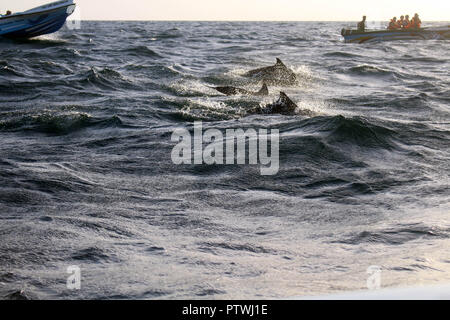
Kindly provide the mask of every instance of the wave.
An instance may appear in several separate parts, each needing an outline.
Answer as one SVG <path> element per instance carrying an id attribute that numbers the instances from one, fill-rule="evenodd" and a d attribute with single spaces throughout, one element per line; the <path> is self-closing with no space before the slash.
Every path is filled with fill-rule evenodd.
<path id="1" fill-rule="evenodd" d="M 308 118 L 280 125 L 280 132 L 287 133 L 291 130 L 301 129 L 316 135 L 320 135 L 324 142 L 331 145 L 338 144 L 354 145 L 367 149 L 380 149 L 391 150 L 398 149 L 396 141 L 396 131 L 388 128 L 383 125 L 375 124 L 373 120 L 369 120 L 362 117 L 326 116 L 318 114 Z M 191 99 L 185 100 L 174 100 L 169 103 L 179 110 L 176 113 L 170 112 L 164 114 L 172 120 L 179 121 L 223 121 L 253 116 L 247 112 L 261 104 L 258 101 L 249 99 L 247 100 L 225 98 L 222 100 L 195 100 Z M 167 106 L 167 101 L 161 104 L 161 107 Z M 296 116 L 283 117 L 287 120 Z"/>
<path id="2" fill-rule="evenodd" d="M 33 60 L 25 59 L 21 61 L 17 59 L 12 59 L 9 61 L 0 61 L 0 77 L 4 76 L 5 80 L 11 80 L 9 77 L 13 76 L 14 82 L 8 81 L 4 81 L 5 84 L 9 82 L 13 85 L 20 84 L 20 80 L 27 82 L 46 82 L 46 80 L 53 81 L 55 80 L 55 76 L 59 78 L 62 76 L 68 76 L 74 73 L 66 64 L 62 64 L 55 61 L 51 61 L 47 59 L 37 59 Z"/>
<path id="3" fill-rule="evenodd" d="M 172 28 L 167 30 L 166 30 L 156 34 L 152 36 L 153 39 L 158 40 L 162 39 L 163 40 L 177 39 L 183 37 L 183 35 L 179 29 L 177 28 Z"/>
<path id="4" fill-rule="evenodd" d="M 2 63 L 0 60 L 0 77 L 3 77 L 7 79 L 11 76 L 18 77 L 24 77 L 24 74 L 19 72 L 12 66 L 5 62 L 6 63 Z"/>
<path id="5" fill-rule="evenodd" d="M 273 254 L 275 255 L 279 253 L 275 250 L 256 245 L 248 244 L 243 244 L 223 243 L 205 242 L 200 244 L 199 250 L 203 251 L 214 252 L 216 253 L 216 250 L 244 251 L 256 254 Z"/>
<path id="6" fill-rule="evenodd" d="M 149 48 L 146 46 L 137 46 L 135 47 L 129 48 L 121 50 L 122 53 L 131 55 L 132 56 L 144 57 L 157 58 L 162 58 L 162 56 L 153 50 Z"/>
<path id="7" fill-rule="evenodd" d="M 328 57 L 346 58 L 350 58 L 351 59 L 355 58 L 359 58 L 362 56 L 354 53 L 351 53 L 339 51 L 334 51 L 336 52 L 328 52 L 324 54 L 323 55 L 323 56 Z"/>
<path id="8" fill-rule="evenodd" d="M 92 68 L 87 72 L 86 76 L 86 80 L 88 80 L 94 82 L 99 79 L 112 80 L 123 80 L 123 79 L 122 75 L 118 72 L 112 69 L 108 68 L 100 69 Z"/>
<path id="9" fill-rule="evenodd" d="M 160 83 L 161 78 L 174 78 L 178 77 L 182 75 L 182 73 L 171 66 L 153 65 L 146 65 L 140 64 L 133 63 L 127 64 L 124 68 L 128 71 L 135 73 L 133 74 L 138 74 L 143 75 L 150 78 L 154 78 L 159 80 Z"/>
<path id="10" fill-rule="evenodd" d="M 44 50 L 28 50 L 18 55 L 21 57 L 22 60 L 36 61 L 34 60 L 39 59 L 47 60 L 50 55 L 53 60 L 60 59 L 67 61 L 76 61 L 82 57 L 89 52 L 83 50 L 79 50 L 71 48 L 64 46 L 58 46 L 57 48 L 50 51 Z M 9 56 L 12 58 L 17 58 L 18 54 Z"/>
<path id="11" fill-rule="evenodd" d="M 17 188 L 17 184 L 14 180 L 10 180 L 0 188 L 0 202 L 12 207 L 15 206 L 34 205 L 38 205 L 52 200 L 48 196 L 38 191 L 27 190 L 26 188 Z M 14 179 L 20 177 L 9 170 L 2 174 L 2 178 Z M 7 188 L 4 186 L 8 186 Z"/>
<path id="12" fill-rule="evenodd" d="M 54 76 L 69 75 L 73 74 L 73 70 L 70 69 L 68 65 L 58 63 L 54 61 L 50 61 L 44 60 L 42 61 L 32 62 L 28 63 L 28 67 L 33 70 L 34 74 L 37 75 L 46 74 Z"/>
<path id="13" fill-rule="evenodd" d="M 355 245 L 366 243 L 396 245 L 401 245 L 411 241 L 435 239 L 446 239 L 450 237 L 450 229 L 433 226 L 429 226 L 421 223 L 411 224 L 400 225 L 394 228 L 390 228 L 385 230 L 373 231 L 365 231 L 352 235 L 347 238 L 333 242 Z"/>
<path id="14" fill-rule="evenodd" d="M 79 85 L 81 90 L 87 85 L 93 85 L 96 89 L 107 90 L 130 89 L 137 88 L 132 82 L 124 78 L 121 73 L 113 69 L 108 68 L 100 69 L 93 67 L 86 72 L 79 75 L 74 79 L 69 81 L 75 85 Z"/>
<path id="15" fill-rule="evenodd" d="M 110 256 L 108 253 L 101 249 L 96 247 L 88 247 L 90 248 L 83 249 L 76 252 L 71 256 L 72 259 L 80 261 L 83 261 L 84 263 L 89 262 L 93 263 L 108 262 L 112 261 L 117 262 L 117 258 L 115 257 Z"/>
<path id="16" fill-rule="evenodd" d="M 409 111 L 413 110 L 420 111 L 428 111 L 433 109 L 428 105 L 429 96 L 425 93 L 420 93 L 404 98 L 394 98 L 386 104 L 391 108 L 395 108 L 401 110 L 405 110 Z"/>
<path id="17" fill-rule="evenodd" d="M 4 38 L 0 38 L 0 44 L 4 44 L 3 43 L 16 46 L 20 46 L 35 49 L 49 48 L 56 47 L 62 47 L 67 45 L 67 39 L 50 38 L 48 34 L 47 36 L 41 36 L 36 38 L 30 39 L 16 39 Z"/>
<path id="18" fill-rule="evenodd" d="M 286 41 L 291 42 L 309 42 L 313 40 L 311 38 L 301 37 L 293 36 L 295 37 L 288 37 L 284 40 Z"/>
<path id="19" fill-rule="evenodd" d="M 50 62 L 43 62 L 39 65 L 35 64 L 29 66 L 35 69 L 28 75 L 15 71 L 11 68 L 7 68 L 7 73 L 13 73 L 21 79 L 14 79 L 15 81 L 0 82 L 0 89 L 3 94 L 11 95 L 15 95 L 27 93 L 38 90 L 47 95 L 49 91 L 53 91 L 59 87 L 64 91 L 71 90 L 88 91 L 85 89 L 104 90 L 125 90 L 132 89 L 141 90 L 142 88 L 129 79 L 124 77 L 120 72 L 111 68 L 102 68 L 92 67 L 87 70 L 83 70 L 75 74 L 65 66 Z M 49 74 L 44 78 L 38 75 L 42 73 Z M 2 69 L 0 69 L 0 76 L 2 76 Z"/>
<path id="20" fill-rule="evenodd" d="M 228 99 L 226 101 L 206 100 L 200 100 L 188 99 L 186 100 L 180 100 L 172 101 L 171 104 L 178 110 L 174 112 L 171 111 L 164 114 L 170 119 L 182 122 L 189 121 L 223 121 L 242 118 L 247 115 L 247 111 L 259 105 L 259 102 Z M 167 101 L 161 104 L 161 107 L 167 104 Z"/>
<path id="21" fill-rule="evenodd" d="M 347 118 L 340 115 L 339 116 L 329 117 L 317 117 L 307 121 L 306 129 L 310 132 L 312 131 L 325 135 L 325 141 L 330 144 L 340 143 L 347 144 L 351 144 L 366 148 L 376 148 L 391 149 L 396 148 L 394 141 L 395 131 L 372 123 L 368 120 L 360 117 Z"/>
<path id="22" fill-rule="evenodd" d="M 378 75 L 396 75 L 396 73 L 392 71 L 388 70 L 378 67 L 367 65 L 359 65 L 361 66 L 351 67 L 351 68 L 347 70 L 347 73 L 359 75 L 371 75 L 369 76 Z"/>
<path id="23" fill-rule="evenodd" d="M 19 131 L 26 132 L 33 132 L 44 133 L 54 135 L 66 135 L 87 128 L 95 128 L 100 129 L 118 127 L 122 126 L 123 124 L 119 117 L 115 116 L 104 119 L 96 119 L 85 113 L 53 114 L 48 114 L 43 114 L 32 116 L 26 116 L 16 119 L 8 120 L 0 122 L 0 131 L 6 131 L 15 132 Z"/>
<path id="24" fill-rule="evenodd" d="M 412 55 L 407 54 L 400 58 L 400 60 L 405 61 L 415 62 L 426 63 L 440 64 L 445 63 L 449 60 L 445 59 L 441 59 L 432 57 L 419 57 Z"/>

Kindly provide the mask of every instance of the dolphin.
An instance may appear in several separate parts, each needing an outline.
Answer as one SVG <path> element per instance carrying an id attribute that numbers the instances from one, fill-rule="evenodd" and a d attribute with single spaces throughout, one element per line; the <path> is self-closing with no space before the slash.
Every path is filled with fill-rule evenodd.
<path id="1" fill-rule="evenodd" d="M 221 87 L 210 87 L 224 94 L 230 96 L 235 95 L 239 95 L 260 96 L 267 96 L 269 95 L 269 91 L 267 86 L 264 82 L 263 85 L 261 89 L 257 92 L 252 92 L 241 88 L 229 86 Z"/>
<path id="2" fill-rule="evenodd" d="M 245 77 L 256 78 L 260 79 L 269 84 L 276 85 L 293 85 L 297 83 L 297 77 L 295 73 L 291 70 L 278 58 L 276 60 L 276 64 L 272 66 L 266 67 L 261 68 L 249 71 L 244 75 Z"/>
<path id="3" fill-rule="evenodd" d="M 271 114 L 292 115 L 301 115 L 313 117 L 315 113 L 309 110 L 303 110 L 298 107 L 284 92 L 280 92 L 279 98 L 274 102 L 263 107 L 259 107 L 249 112 L 249 113 L 264 114 Z"/>

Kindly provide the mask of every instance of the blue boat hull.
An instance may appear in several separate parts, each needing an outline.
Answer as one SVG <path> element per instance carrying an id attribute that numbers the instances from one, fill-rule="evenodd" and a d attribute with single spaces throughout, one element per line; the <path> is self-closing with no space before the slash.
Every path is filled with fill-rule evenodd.
<path id="1" fill-rule="evenodd" d="M 73 12 L 74 4 L 65 6 L 41 12 L 32 13 L 0 18 L 0 36 L 11 38 L 31 38 L 55 32 L 62 28 L 65 23 L 67 18 Z"/>
<path id="2" fill-rule="evenodd" d="M 342 35 L 346 43 L 360 43 L 384 41 L 407 40 L 450 40 L 450 25 L 445 27 L 423 29 L 394 30 L 384 30 L 376 31 L 360 32 L 353 30 L 342 30 Z"/>

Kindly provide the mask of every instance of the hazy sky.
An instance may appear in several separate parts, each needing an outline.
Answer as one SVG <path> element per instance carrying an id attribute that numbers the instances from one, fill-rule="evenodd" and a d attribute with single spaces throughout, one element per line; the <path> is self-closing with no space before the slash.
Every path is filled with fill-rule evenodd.
<path id="1" fill-rule="evenodd" d="M 80 13 L 83 20 L 284 20 L 305 21 L 309 20 L 332 21 L 358 21 L 363 14 L 367 15 L 369 20 L 385 21 L 395 15 L 420 13 L 423 20 L 429 20 L 450 21 L 450 0 L 344 0 L 338 1 L 332 0 L 199 0 L 75 0 L 81 9 Z M 3 14 L 7 9 L 14 11 L 20 11 L 49 2 L 52 0 L 2 0 L 0 4 L 0 10 Z"/>

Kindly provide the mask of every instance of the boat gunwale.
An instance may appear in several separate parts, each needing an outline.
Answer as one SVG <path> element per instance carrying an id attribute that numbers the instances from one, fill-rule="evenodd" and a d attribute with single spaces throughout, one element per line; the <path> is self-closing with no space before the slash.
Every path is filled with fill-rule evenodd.
<path id="1" fill-rule="evenodd" d="M 29 13 L 25 12 L 9 15 L 2 16 L 0 17 L 0 21 L 1 21 L 13 18 L 20 17 L 36 15 L 44 14 L 56 11 L 61 9 L 71 7 L 69 6 L 77 5 L 74 3 L 70 4 L 66 4 L 59 7 L 54 8 L 42 11 L 30 12 Z"/>
<path id="2" fill-rule="evenodd" d="M 450 26 L 441 26 L 441 27 L 419 28 L 402 29 L 390 30 L 389 29 L 383 30 L 379 30 L 367 31 L 363 32 L 357 30 L 345 29 L 346 33 L 342 35 L 344 36 L 373 35 L 378 34 L 382 34 L 389 33 L 394 34 L 398 33 L 401 34 L 406 33 L 429 32 L 433 32 L 450 30 Z"/>

